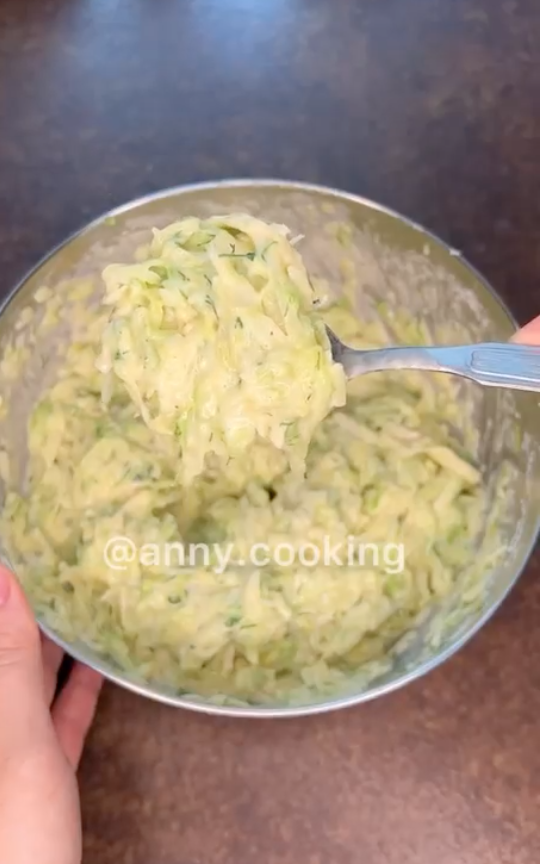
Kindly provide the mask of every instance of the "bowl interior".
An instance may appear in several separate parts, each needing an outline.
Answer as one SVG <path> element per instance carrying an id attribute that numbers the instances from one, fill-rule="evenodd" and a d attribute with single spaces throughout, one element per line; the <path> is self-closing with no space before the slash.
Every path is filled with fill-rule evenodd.
<path id="1" fill-rule="evenodd" d="M 312 276 L 327 281 L 330 291 L 339 292 L 346 272 L 354 274 L 358 314 L 367 319 L 380 313 L 380 303 L 407 310 L 427 325 L 434 341 L 442 343 L 508 339 L 515 329 L 511 316 L 487 284 L 458 254 L 414 224 L 365 200 L 329 190 L 279 182 L 241 182 L 197 186 L 168 191 L 128 205 L 89 225 L 38 266 L 6 302 L 0 316 L 1 371 L 0 392 L 5 410 L 0 420 L 0 435 L 11 464 L 10 482 L 22 488 L 26 458 L 25 431 L 30 408 L 44 385 L 54 380 L 59 361 L 57 351 L 77 331 L 80 300 L 72 296 L 72 280 L 83 277 L 92 280 L 93 294 L 85 303 L 99 303 L 102 267 L 114 260 L 128 260 L 147 239 L 151 230 L 188 215 L 206 216 L 228 212 L 243 212 L 287 224 L 295 234 L 304 235 L 300 248 Z M 40 624 L 73 655 L 94 666 L 119 683 L 162 701 L 219 713 L 257 715 L 297 714 L 319 711 L 370 698 L 397 687 L 436 665 L 475 632 L 503 599 L 521 571 L 535 541 L 540 510 L 539 478 L 539 451 L 532 434 L 538 405 L 533 396 L 478 388 L 467 382 L 455 382 L 464 412 L 474 425 L 473 445 L 491 501 L 482 535 L 478 539 L 478 557 L 462 575 L 453 594 L 421 617 L 411 631 L 392 646 L 385 658 L 361 668 L 345 691 L 329 701 L 291 707 L 218 704 L 184 696 L 156 684 L 144 682 L 118 668 L 80 642 L 65 643 L 40 614 Z M 478 580 L 478 560 L 488 561 L 494 556 L 486 579 Z M 50 288 L 54 294 L 47 304 L 38 302 L 40 288 Z M 498 531 L 489 530 L 496 519 Z"/>

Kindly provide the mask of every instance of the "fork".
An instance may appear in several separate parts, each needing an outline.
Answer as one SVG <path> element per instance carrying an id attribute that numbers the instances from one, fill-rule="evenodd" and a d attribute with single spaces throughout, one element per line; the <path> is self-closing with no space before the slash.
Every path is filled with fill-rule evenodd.
<path id="1" fill-rule="evenodd" d="M 399 346 L 366 350 L 356 350 L 345 344 L 327 327 L 333 359 L 343 367 L 348 379 L 367 373 L 392 370 L 421 370 L 452 374 L 469 379 L 483 386 L 499 387 L 540 393 L 540 346 L 527 346 L 499 342 L 448 346 Z"/>

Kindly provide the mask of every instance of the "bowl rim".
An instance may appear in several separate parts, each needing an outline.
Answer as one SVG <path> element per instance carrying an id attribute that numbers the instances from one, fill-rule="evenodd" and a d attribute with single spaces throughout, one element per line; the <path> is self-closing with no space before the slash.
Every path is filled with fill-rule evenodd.
<path id="1" fill-rule="evenodd" d="M 523 574 L 540 535 L 540 514 L 538 514 L 532 538 L 524 553 L 523 564 L 517 569 L 509 583 L 473 625 L 449 644 L 444 650 L 393 681 L 377 685 L 368 691 L 351 694 L 315 704 L 283 706 L 245 705 L 220 705 L 157 690 L 149 684 L 130 679 L 97 656 L 89 659 L 78 646 L 70 644 L 59 636 L 36 615 L 38 625 L 42 632 L 74 659 L 92 668 L 109 681 L 128 691 L 168 706 L 182 708 L 204 714 L 239 718 L 262 719 L 289 718 L 322 714 L 364 703 L 394 692 L 424 676 L 448 660 L 469 642 L 495 614 Z M 216 189 L 269 188 L 281 188 L 349 201 L 394 218 L 420 233 L 448 254 L 459 259 L 461 263 L 495 300 L 514 328 L 518 327 L 517 321 L 504 300 L 482 274 L 457 250 L 421 224 L 393 209 L 363 196 L 334 187 L 300 181 L 275 178 L 237 178 L 195 182 L 166 188 L 145 194 L 104 212 L 70 234 L 35 263 L 5 296 L 0 303 L 0 316 L 4 314 L 11 302 L 28 281 L 50 260 L 75 240 L 89 233 L 106 221 L 150 203 L 193 192 L 211 191 Z"/>

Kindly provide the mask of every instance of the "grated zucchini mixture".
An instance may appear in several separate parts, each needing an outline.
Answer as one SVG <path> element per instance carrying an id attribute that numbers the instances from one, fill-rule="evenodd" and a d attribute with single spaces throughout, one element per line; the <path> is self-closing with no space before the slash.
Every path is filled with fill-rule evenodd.
<path id="1" fill-rule="evenodd" d="M 24 495 L 10 488 L 1 519 L 4 542 L 34 604 L 50 626 L 69 641 L 83 640 L 132 675 L 204 698 L 266 704 L 312 701 L 340 690 L 362 663 L 376 660 L 430 602 L 448 595 L 471 556 L 481 525 L 485 500 L 476 466 L 454 441 L 451 430 L 461 416 L 451 379 L 407 372 L 374 374 L 346 383 L 342 369 L 332 361 L 324 323 L 354 347 L 381 347 L 388 339 L 383 322 L 359 322 L 346 299 L 324 302 L 311 283 L 301 258 L 285 228 L 239 214 L 206 220 L 189 218 L 155 232 L 145 260 L 105 268 L 103 304 L 96 310 L 88 309 L 86 330 L 67 350 L 60 374 L 34 407 L 27 431 L 29 456 Z M 135 559 L 120 571 L 103 562 L 106 543 L 116 536 L 128 536 L 138 548 L 150 543 L 234 543 L 236 560 L 246 560 L 252 544 L 312 544 L 317 548 L 351 542 L 404 544 L 404 567 L 283 564 L 260 566 L 234 563 L 218 573 L 213 560 L 182 566 Z M 397 325 L 404 342 L 420 329 L 402 311 Z"/>

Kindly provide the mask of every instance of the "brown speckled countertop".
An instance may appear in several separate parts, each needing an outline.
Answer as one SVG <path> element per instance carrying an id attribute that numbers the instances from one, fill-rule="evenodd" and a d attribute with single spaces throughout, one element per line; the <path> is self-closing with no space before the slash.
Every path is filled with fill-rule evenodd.
<path id="1" fill-rule="evenodd" d="M 400 209 L 464 251 L 503 294 L 521 321 L 540 312 L 540 54 L 540 5 L 533 0 L 2 0 L 0 7 L 0 254 L 2 290 L 7 290 L 38 257 L 95 214 L 142 193 L 188 181 L 229 176 L 280 176 L 344 187 Z M 86 864 L 467 864 L 537 864 L 540 860 L 540 562 L 538 555 L 496 618 L 458 656 L 421 681 L 383 700 L 336 714 L 297 721 L 257 722 L 210 719 L 150 703 L 108 685 L 81 769 Z"/>

